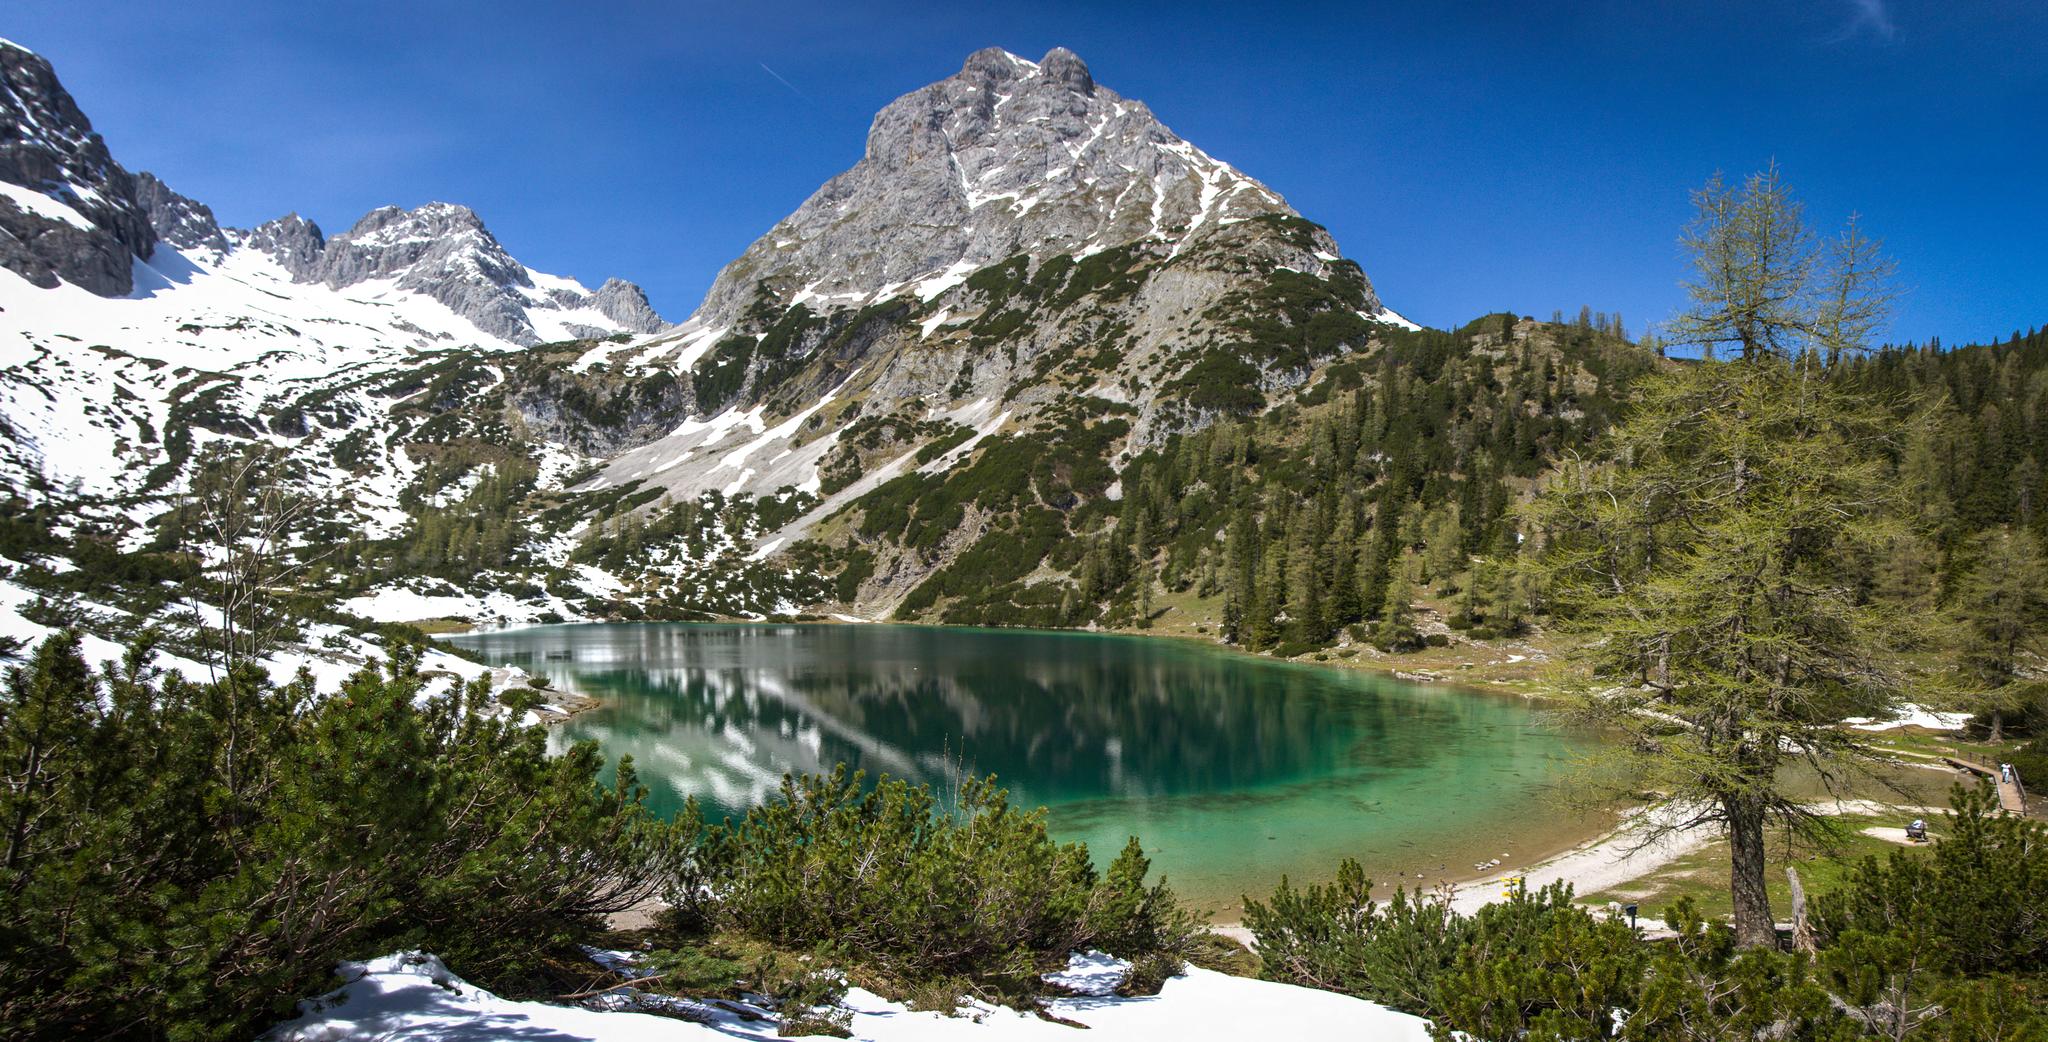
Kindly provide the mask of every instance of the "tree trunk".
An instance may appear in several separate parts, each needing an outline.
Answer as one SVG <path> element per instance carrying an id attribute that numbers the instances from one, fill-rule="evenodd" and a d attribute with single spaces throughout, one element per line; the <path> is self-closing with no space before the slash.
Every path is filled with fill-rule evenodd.
<path id="1" fill-rule="evenodd" d="M 1794 950 L 1809 953 L 1816 951 L 1817 940 L 1807 914 L 1806 895 L 1796 867 L 1787 866 L 1785 870 L 1789 881 L 1793 930 L 1792 939 Z"/>
<path id="2" fill-rule="evenodd" d="M 1991 711 L 1990 731 L 1989 740 L 1995 743 L 2003 740 L 2002 725 L 2002 710 L 1995 706 Z"/>
<path id="3" fill-rule="evenodd" d="M 1731 854 L 1731 892 L 1737 945 L 1744 948 L 1775 947 L 1778 941 L 1766 887 L 1764 808 L 1753 798 L 1734 796 L 1724 800 Z"/>

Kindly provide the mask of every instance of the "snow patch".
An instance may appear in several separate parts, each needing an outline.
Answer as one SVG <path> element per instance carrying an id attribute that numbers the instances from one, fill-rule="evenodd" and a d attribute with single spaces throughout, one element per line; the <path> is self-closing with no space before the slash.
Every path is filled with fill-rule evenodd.
<path id="1" fill-rule="evenodd" d="M 962 283 L 977 269 L 973 263 L 963 259 L 955 263 L 940 273 L 926 278 L 914 284 L 911 290 L 924 302 L 928 302 L 937 296 Z"/>
<path id="2" fill-rule="evenodd" d="M 1907 727 L 1918 727 L 1931 730 L 1950 731 L 1962 730 L 1972 718 L 1970 713 L 1938 712 L 1916 704 L 1907 704 L 1899 707 L 1898 716 L 1885 720 L 1863 717 L 1848 718 L 1843 721 L 1855 729 L 1870 732 L 1879 732 Z"/>
<path id="3" fill-rule="evenodd" d="M 82 230 L 94 230 L 92 223 L 67 204 L 58 199 L 26 186 L 0 181 L 0 197 L 5 197 L 21 209 L 33 215 L 49 220 L 67 224 Z"/>
<path id="4" fill-rule="evenodd" d="M 340 1042 L 347 1039 L 427 1039 L 461 1042 L 517 1038 L 572 1042 L 725 1042 L 776 1039 L 779 1024 L 757 1007 L 744 1007 L 751 1021 L 726 1004 L 680 1002 L 694 1020 L 504 999 L 461 979 L 430 953 L 406 952 L 340 965 L 341 988 L 301 1003 L 299 1016 L 268 1031 L 264 1042 Z M 1172 1039 L 1176 1042 L 1222 1042 L 1250 1038 L 1366 1038 L 1381 1042 L 1426 1042 L 1428 1022 L 1353 997 L 1193 968 L 1167 981 L 1157 996 L 1126 999 L 1098 989 L 1124 972 L 1119 962 L 1100 955 L 1077 955 L 1055 979 L 1074 982 L 1084 994 L 1049 1002 L 1050 1014 L 1086 1025 L 1094 1042 Z M 851 1015 L 851 1037 L 870 1042 L 1074 1042 L 1074 1028 L 1029 1014 L 974 1002 L 958 1017 L 915 1011 L 860 988 L 851 988 L 841 1004 Z M 664 998 L 624 987 L 608 995 L 629 1006 L 635 997 Z"/>

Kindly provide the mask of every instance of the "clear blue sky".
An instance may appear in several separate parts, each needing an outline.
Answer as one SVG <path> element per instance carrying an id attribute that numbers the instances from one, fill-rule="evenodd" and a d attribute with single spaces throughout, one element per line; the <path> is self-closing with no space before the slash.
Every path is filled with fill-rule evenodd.
<path id="1" fill-rule="evenodd" d="M 1055 44 L 1076 49 L 1106 86 L 1147 102 L 1172 129 L 1278 190 L 1361 262 L 1389 304 L 1422 322 L 1449 326 L 1489 310 L 1619 309 L 1634 329 L 1679 305 L 1676 234 L 1688 214 L 1686 192 L 1718 168 L 1739 175 L 1776 157 L 1823 226 L 1857 209 L 1900 261 L 1907 290 L 1892 337 L 1960 342 L 2048 322 L 2048 4 L 1864 0 L 1675 0 L 1661 3 L 1328 5 L 1162 3 L 858 5 L 849 3 L 565 4 L 104 2 L 11 0 L 0 34 L 45 53 L 126 166 L 154 171 L 237 226 L 296 210 L 339 232 L 370 207 L 441 199 L 471 205 L 522 261 L 594 283 L 611 274 L 637 280 L 672 319 L 692 311 L 717 269 L 860 153 L 870 116 L 893 97 L 953 73 L 971 50 L 995 44 L 1035 59 Z"/>

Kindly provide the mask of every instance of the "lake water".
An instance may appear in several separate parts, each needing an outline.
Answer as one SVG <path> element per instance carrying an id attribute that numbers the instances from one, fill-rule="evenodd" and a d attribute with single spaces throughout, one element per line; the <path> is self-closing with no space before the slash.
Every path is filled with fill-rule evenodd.
<path id="1" fill-rule="evenodd" d="M 1379 882 L 1467 877 L 1478 860 L 1522 864 L 1586 836 L 1596 825 L 1563 810 L 1553 786 L 1586 740 L 1559 732 L 1519 699 L 1402 682 L 1357 671 L 1271 662 L 1190 642 L 1135 637 L 884 625 L 629 624 L 556 626 L 449 638 L 483 653 L 489 663 L 516 665 L 603 701 L 559 728 L 559 740 L 596 739 L 610 757 L 631 753 L 657 809 L 670 810 L 694 794 L 712 814 L 739 812 L 773 794 L 784 772 L 823 771 L 840 762 L 881 774 L 942 783 L 960 769 L 998 775 L 1018 804 L 1047 806 L 1056 836 L 1086 841 L 1100 864 L 1137 834 L 1179 892 L 1223 921 L 1236 918 L 1239 894 L 1266 895 L 1284 872 L 1298 881 L 1327 879 L 1343 856 L 1357 857 Z"/>

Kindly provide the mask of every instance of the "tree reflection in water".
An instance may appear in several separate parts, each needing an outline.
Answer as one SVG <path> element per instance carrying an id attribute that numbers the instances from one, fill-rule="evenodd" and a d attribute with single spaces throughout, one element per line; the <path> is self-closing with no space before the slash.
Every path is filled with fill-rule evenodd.
<path id="1" fill-rule="evenodd" d="M 644 624 L 547 627 L 459 638 L 494 664 L 511 663 L 602 699 L 603 705 L 564 724 L 558 740 L 597 739 L 609 755 L 632 754 L 658 808 L 672 808 L 694 793 L 712 814 L 743 810 L 773 793 L 783 773 L 828 770 L 834 763 L 942 784 L 958 769 L 998 775 L 1020 804 L 1051 806 L 1057 830 L 1113 850 L 1130 831 L 1184 856 L 1166 858 L 1185 879 L 1192 853 L 1265 869 L 1326 854 L 1360 853 L 1359 844 L 1447 858 L 1463 845 L 1498 846 L 1493 833 L 1527 827 L 1545 787 L 1576 740 L 1553 732 L 1517 700 L 1408 685 L 1374 675 L 1264 661 L 1186 642 L 1109 636 L 897 626 Z M 1290 842 L 1288 855 L 1265 850 L 1267 839 Z"/>

